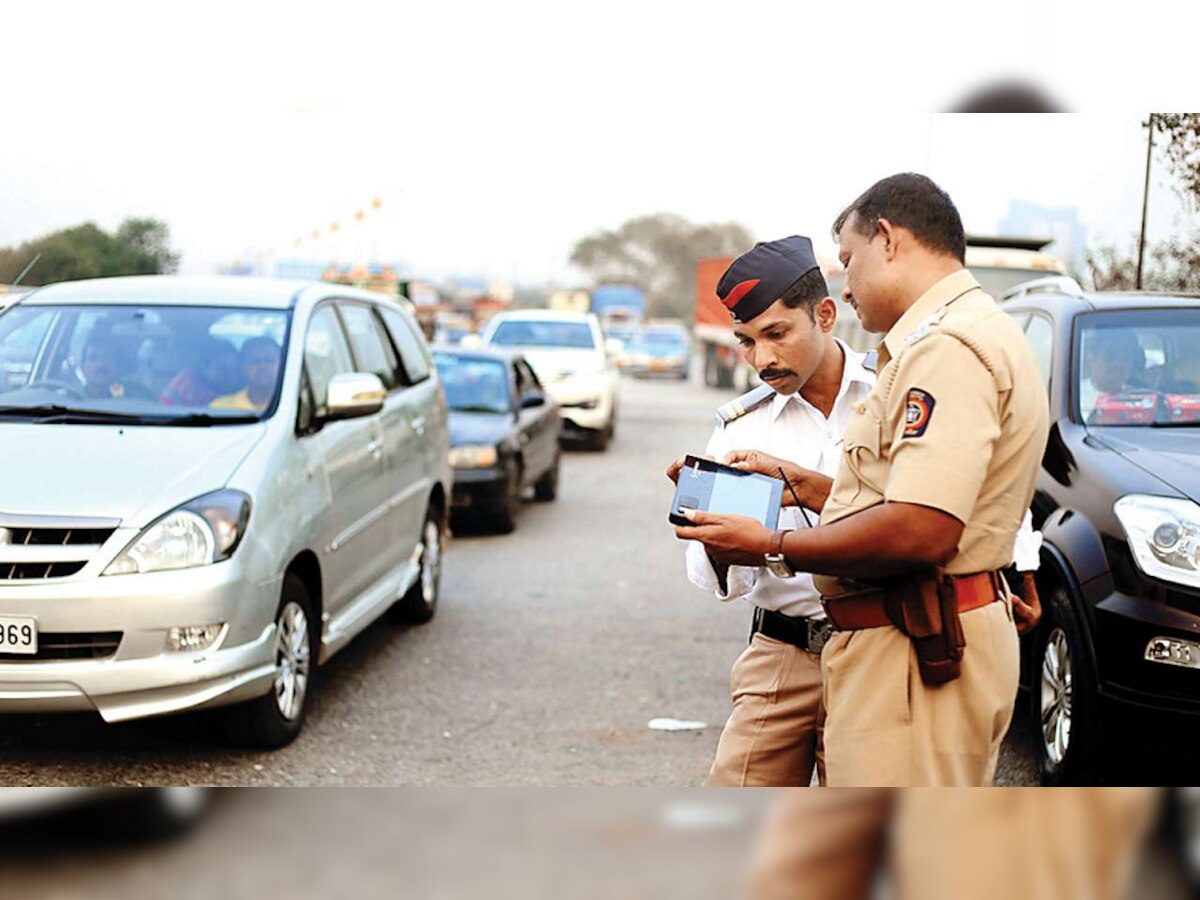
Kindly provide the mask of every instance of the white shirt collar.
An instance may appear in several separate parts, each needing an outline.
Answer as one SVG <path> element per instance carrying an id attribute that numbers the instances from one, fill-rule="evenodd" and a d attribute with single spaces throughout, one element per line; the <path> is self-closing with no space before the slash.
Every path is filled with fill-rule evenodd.
<path id="1" fill-rule="evenodd" d="M 861 383 L 872 389 L 876 380 L 876 374 L 863 367 L 864 355 L 853 350 L 840 339 L 835 337 L 835 342 L 842 349 L 844 356 L 843 374 L 835 404 L 847 395 L 852 383 Z M 772 419 L 777 418 L 792 400 L 796 399 L 802 406 L 816 410 L 797 392 L 791 395 L 783 395 L 776 393 L 772 400 Z"/>

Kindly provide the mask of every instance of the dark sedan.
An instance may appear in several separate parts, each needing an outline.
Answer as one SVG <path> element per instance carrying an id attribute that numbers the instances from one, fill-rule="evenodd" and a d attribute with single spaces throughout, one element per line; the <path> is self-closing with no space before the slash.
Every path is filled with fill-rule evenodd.
<path id="1" fill-rule="evenodd" d="M 1200 713 L 1200 354 L 1200 296 L 1085 293 L 1071 279 L 1053 278 L 1012 289 L 1002 306 L 1024 327 L 1050 394 L 1051 431 L 1033 503 L 1034 524 L 1045 534 L 1039 580 L 1046 616 L 1024 648 L 1023 671 L 1040 750 L 1043 780 L 1048 783 L 1087 782 L 1113 774 L 1111 763 L 1154 746 L 1193 758 Z M 1169 778 L 1156 767 L 1140 767 L 1142 779 Z"/>
<path id="2" fill-rule="evenodd" d="M 562 426 L 557 405 L 544 389 L 524 357 L 502 351 L 437 348 L 433 354 L 444 389 L 449 416 L 450 462 L 454 471 L 453 508 L 459 516 L 481 517 L 500 532 L 512 531 L 524 491 L 531 487 L 536 500 L 551 501 L 556 497 L 560 460 L 559 440 Z"/>

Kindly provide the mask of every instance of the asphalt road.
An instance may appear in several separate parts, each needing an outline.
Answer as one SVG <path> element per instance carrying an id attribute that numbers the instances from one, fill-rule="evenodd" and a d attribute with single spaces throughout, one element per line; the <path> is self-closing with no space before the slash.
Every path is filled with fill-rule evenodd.
<path id="1" fill-rule="evenodd" d="M 111 726 L 90 715 L 6 717 L 0 737 L 0 785 L 186 785 L 702 785 L 729 705 L 729 667 L 744 646 L 751 612 L 745 604 L 722 604 L 685 582 L 680 547 L 665 519 L 672 492 L 661 472 L 671 457 L 704 449 L 714 408 L 731 394 L 673 382 L 624 381 L 617 438 L 606 453 L 575 451 L 565 454 L 559 496 L 553 504 L 526 502 L 514 533 L 502 536 L 459 529 L 448 549 L 440 609 L 432 623 L 407 629 L 379 621 L 322 669 L 305 732 L 294 745 L 273 753 L 249 753 L 226 745 L 208 716 L 185 716 Z M 997 783 L 1036 783 L 1029 733 L 1019 726 L 1008 739 Z M 707 729 L 683 732 L 650 731 L 646 724 L 656 716 L 703 721 Z"/>

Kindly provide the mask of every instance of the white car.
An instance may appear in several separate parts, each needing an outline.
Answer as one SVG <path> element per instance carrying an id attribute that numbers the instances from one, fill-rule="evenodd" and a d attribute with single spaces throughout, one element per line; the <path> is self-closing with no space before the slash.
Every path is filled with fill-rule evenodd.
<path id="1" fill-rule="evenodd" d="M 485 346 L 501 347 L 521 352 L 534 369 L 539 379 L 559 405 L 565 435 L 581 437 L 594 449 L 605 449 L 615 433 L 620 379 L 610 359 L 610 352 L 595 314 L 546 310 L 520 310 L 500 313 L 490 321 L 482 339 Z"/>

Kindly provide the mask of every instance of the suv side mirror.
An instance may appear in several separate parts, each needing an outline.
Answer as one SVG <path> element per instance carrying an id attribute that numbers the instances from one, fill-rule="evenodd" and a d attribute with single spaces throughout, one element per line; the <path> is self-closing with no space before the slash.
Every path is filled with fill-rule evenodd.
<path id="1" fill-rule="evenodd" d="M 532 392 L 527 394 L 522 398 L 521 407 L 522 409 L 541 407 L 546 405 L 546 398 L 542 393 Z"/>
<path id="2" fill-rule="evenodd" d="M 326 406 L 326 412 L 322 420 L 329 421 L 357 418 L 374 414 L 382 409 L 387 393 L 386 388 L 376 374 L 356 372 L 339 374 L 332 377 L 328 384 Z"/>

